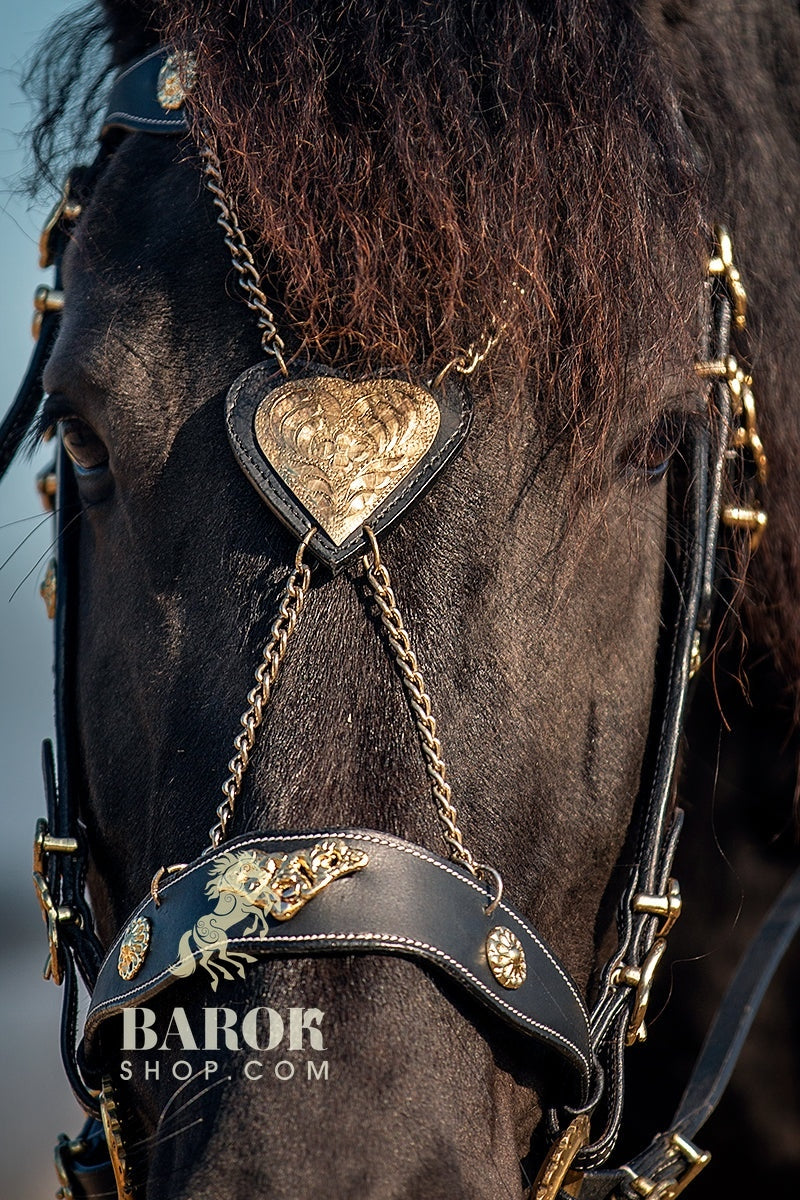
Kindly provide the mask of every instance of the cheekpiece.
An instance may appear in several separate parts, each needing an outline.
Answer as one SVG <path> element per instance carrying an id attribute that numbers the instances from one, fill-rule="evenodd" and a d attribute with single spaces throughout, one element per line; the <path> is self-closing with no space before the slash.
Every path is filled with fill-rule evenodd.
<path id="1" fill-rule="evenodd" d="M 308 363 L 297 378 L 285 378 L 270 361 L 249 368 L 229 389 L 226 408 L 228 435 L 239 464 L 269 507 L 300 541 L 315 529 L 309 548 L 319 561 L 336 571 L 364 552 L 363 526 L 367 523 L 377 537 L 387 530 L 418 500 L 461 448 L 471 425 L 472 409 L 465 386 L 449 380 L 435 392 L 417 382 L 378 376 L 353 382 L 332 371 Z"/>

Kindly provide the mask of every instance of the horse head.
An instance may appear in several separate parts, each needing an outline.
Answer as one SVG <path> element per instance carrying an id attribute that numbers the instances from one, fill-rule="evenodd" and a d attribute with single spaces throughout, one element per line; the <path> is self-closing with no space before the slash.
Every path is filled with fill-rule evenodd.
<path id="1" fill-rule="evenodd" d="M 177 979 L 147 1000 L 165 1030 L 176 1011 L 261 1012 L 254 1041 L 227 1035 L 196 1060 L 165 1033 L 149 1063 L 121 1049 L 112 1020 L 89 1043 L 89 1068 L 112 1077 L 127 1136 L 131 1185 L 152 1198 L 270 1195 L 522 1197 L 555 1131 L 592 1106 L 603 1072 L 587 1058 L 582 1088 L 567 1088 L 553 1048 L 513 1024 L 533 948 L 589 1007 L 610 988 L 640 994 L 614 953 L 616 911 L 648 833 L 636 797 L 672 787 L 662 717 L 682 708 L 685 679 L 701 650 L 663 628 L 687 603 L 681 580 L 692 561 L 699 453 L 721 462 L 717 376 L 694 369 L 716 334 L 706 266 L 713 251 L 703 161 L 633 5 L 497 6 L 496 14 L 458 4 L 395 6 L 256 6 L 209 4 L 143 20 L 125 5 L 105 6 L 118 66 L 124 70 L 161 35 L 197 63 L 185 102 L 190 136 L 166 137 L 113 125 L 100 157 L 75 185 L 81 209 L 63 254 L 64 313 L 46 369 L 43 429 L 57 427 L 74 468 L 77 583 L 69 674 L 92 904 L 113 975 L 119 938 L 134 909 L 157 930 L 196 885 L 199 896 L 232 891 L 251 907 L 276 893 L 282 954 L 251 961 L 242 980 Z M 448 908 L 454 926 L 474 901 L 494 940 L 451 972 L 439 947 L 392 953 L 391 905 L 433 928 L 445 901 L 415 884 L 429 870 L 464 898 Z M 431 453 L 448 405 L 473 421 L 465 443 L 396 523 L 365 534 L 362 507 L 375 512 Z M 348 906 L 362 891 L 386 918 L 381 954 L 366 954 Z M 249 414 L 235 454 L 227 435 L 255 363 L 273 404 Z M 361 515 L 330 535 L 336 547 L 358 538 L 358 554 L 314 560 L 320 525 L 333 531 L 337 504 Z M 352 952 L 308 957 L 318 911 Z M 485 968 L 496 964 L 494 1010 L 458 981 Z M 672 910 L 663 877 L 646 926 L 650 941 Z M 264 484 L 257 448 L 287 464 Z M 613 1047 L 613 1059 L 628 1032 L 615 999 Z M 298 1016 L 324 1013 L 324 1041 Z M 189 861 L 157 891 L 153 873 Z M 226 852 L 229 835 L 259 844 Z M 319 468 L 300 480 L 303 454 Z"/>

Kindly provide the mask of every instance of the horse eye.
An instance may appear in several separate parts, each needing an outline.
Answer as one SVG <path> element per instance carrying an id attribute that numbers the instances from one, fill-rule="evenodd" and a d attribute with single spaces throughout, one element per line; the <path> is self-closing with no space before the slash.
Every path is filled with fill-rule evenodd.
<path id="1" fill-rule="evenodd" d="M 64 448 L 80 472 L 99 472 L 108 468 L 108 451 L 101 438 L 98 438 L 94 430 L 77 416 L 67 416 L 59 422 L 61 429 L 61 436 L 64 440 Z"/>
<path id="2" fill-rule="evenodd" d="M 87 423 L 78 417 L 67 417 L 59 422 L 65 449 L 79 473 L 101 472 L 107 470 L 109 457 L 107 448 L 101 439 Z"/>
<path id="3" fill-rule="evenodd" d="M 635 475 L 643 476 L 649 481 L 656 482 L 665 475 L 672 459 L 679 448 L 683 426 L 683 422 L 673 416 L 667 416 L 655 423 L 647 432 L 636 439 L 629 447 L 624 457 L 627 470 Z"/>

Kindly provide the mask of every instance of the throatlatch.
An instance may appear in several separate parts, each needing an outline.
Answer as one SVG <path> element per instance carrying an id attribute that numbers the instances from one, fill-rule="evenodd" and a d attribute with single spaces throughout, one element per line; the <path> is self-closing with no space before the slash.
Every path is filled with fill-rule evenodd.
<path id="1" fill-rule="evenodd" d="M 749 531 L 754 549 L 767 518 L 756 497 L 724 502 L 725 479 L 765 484 L 767 464 L 758 430 L 751 381 L 731 353 L 731 334 L 744 328 L 746 299 L 725 230 L 709 263 L 707 340 L 696 372 L 709 386 L 709 426 L 686 447 L 692 470 L 681 506 L 673 590 L 664 600 L 668 666 L 657 687 L 652 721 L 657 748 L 651 778 L 639 801 L 640 845 L 620 908 L 618 949 L 605 967 L 591 1018 L 572 979 L 530 924 L 503 900 L 499 871 L 477 861 L 460 828 L 427 688 L 397 603 L 379 541 L 452 461 L 470 431 L 471 407 L 464 380 L 485 360 L 502 334 L 502 323 L 426 380 L 378 376 L 360 380 L 288 358 L 261 280 L 225 186 L 213 138 L 205 132 L 200 149 L 206 178 L 247 306 L 256 314 L 266 358 L 233 382 L 226 405 L 227 432 L 238 463 L 272 511 L 297 539 L 297 549 L 243 714 L 208 850 L 191 864 L 164 865 L 103 960 L 84 893 L 86 852 L 74 785 L 73 668 L 66 646 L 75 644 L 77 532 L 68 519 L 77 502 L 69 457 L 59 444 L 57 489 L 48 479 L 41 490 L 56 511 L 58 559 L 47 590 L 56 620 L 57 773 L 50 752 L 44 757 L 49 819 L 36 827 L 35 880 L 48 931 L 50 976 L 65 985 L 61 1053 L 80 1104 L 95 1117 L 74 1142 L 62 1137 L 56 1153 L 63 1200 L 111 1194 L 134 1200 L 114 1086 L 104 1067 L 103 1033 L 113 1017 L 201 970 L 215 986 L 258 956 L 360 952 L 402 954 L 438 967 L 550 1062 L 550 1149 L 532 1189 L 532 1200 L 676 1197 L 709 1160 L 691 1141 L 720 1096 L 764 988 L 800 919 L 800 884 L 793 880 L 733 983 L 672 1128 L 636 1159 L 615 1170 L 603 1169 L 617 1137 L 621 1112 L 623 1048 L 641 1039 L 653 976 L 680 908 L 679 887 L 669 876 L 681 820 L 672 810 L 674 774 L 689 681 L 698 668 L 711 616 L 718 522 Z M 448 857 L 374 830 L 252 831 L 231 837 L 236 805 L 266 706 L 311 589 L 310 556 L 332 574 L 359 560 L 412 713 Z M 127 132 L 187 133 L 184 105 L 195 68 L 190 59 L 158 47 L 122 70 L 114 83 L 101 137 L 100 164 Z M 56 262 L 56 288 L 38 292 L 39 340 L 33 361 L 1 432 L 0 471 L 10 462 L 41 401 L 41 371 L 55 339 L 61 307 L 60 256 L 85 203 L 79 170 L 68 184 L 43 236 L 43 265 Z M 78 972 L 92 995 L 83 1046 L 75 1049 Z M 203 917 L 224 892 L 227 925 L 213 944 L 204 934 Z"/>

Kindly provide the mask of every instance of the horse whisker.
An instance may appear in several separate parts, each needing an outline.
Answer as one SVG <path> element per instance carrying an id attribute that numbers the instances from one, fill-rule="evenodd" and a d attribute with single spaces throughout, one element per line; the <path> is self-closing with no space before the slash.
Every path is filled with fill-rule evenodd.
<path id="1" fill-rule="evenodd" d="M 189 1106 L 207 1094 L 217 1086 L 231 1081 L 232 1075 L 225 1075 L 209 1084 L 179 1106 L 170 1116 L 169 1120 L 175 1120 L 178 1115 L 186 1111 Z M 178 1096 L 183 1087 L 199 1077 L 202 1073 L 198 1072 L 187 1080 L 172 1096 L 163 1109 L 159 1119 L 157 1129 L 164 1123 L 167 1112 Z"/>
<path id="2" fill-rule="evenodd" d="M 11 602 L 25 583 L 57 544 L 59 540 L 83 514 L 82 509 L 72 517 L 61 532 L 49 545 L 43 553 L 42 553 L 11 594 L 8 600 L 9 604 Z M 3 564 L 0 564 L 1 571 L 16 551 L 16 549 L 6 560 Z"/>
<path id="3" fill-rule="evenodd" d="M 52 515 L 50 512 L 44 514 L 40 511 L 28 516 L 19 518 L 6 522 L 0 524 L 0 530 L 7 529 L 25 523 L 36 520 L 38 522 L 36 529 L 51 519 Z M 32 532 L 36 532 L 35 528 Z"/>
<path id="4" fill-rule="evenodd" d="M 28 532 L 25 536 L 8 555 L 0 565 L 0 571 L 5 568 L 8 564 L 15 556 L 36 533 L 41 527 L 41 526 L 51 520 L 51 514 L 46 514 L 39 519 L 35 527 Z M 13 521 L 1 527 L 0 528 L 6 528 L 21 522 Z M 33 517 L 20 519 L 23 522 L 34 519 Z M 45 553 L 49 551 L 55 543 L 55 539 L 50 545 Z"/>

